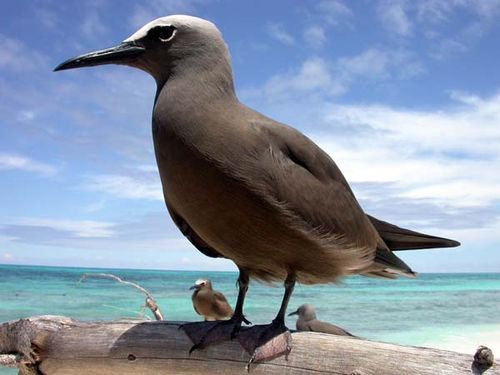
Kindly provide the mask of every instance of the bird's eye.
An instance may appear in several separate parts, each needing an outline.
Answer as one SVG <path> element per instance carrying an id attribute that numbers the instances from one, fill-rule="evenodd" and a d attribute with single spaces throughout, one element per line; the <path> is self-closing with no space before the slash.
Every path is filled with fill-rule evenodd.
<path id="1" fill-rule="evenodd" d="M 169 25 L 165 26 L 158 26 L 151 29 L 148 33 L 148 37 L 165 42 L 166 42 L 172 39 L 175 34 L 176 30 L 177 29 L 173 26 Z"/>

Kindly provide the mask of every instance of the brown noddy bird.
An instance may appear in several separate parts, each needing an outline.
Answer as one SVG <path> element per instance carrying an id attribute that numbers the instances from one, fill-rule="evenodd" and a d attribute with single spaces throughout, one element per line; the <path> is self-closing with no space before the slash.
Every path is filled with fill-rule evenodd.
<path id="1" fill-rule="evenodd" d="M 194 349 L 236 336 L 247 351 L 265 359 L 290 351 L 290 334 L 285 324 L 285 312 L 296 281 L 306 284 L 331 283 L 344 276 L 356 274 L 392 278 L 398 275 L 414 277 L 414 272 L 391 250 L 457 246 L 458 242 L 407 230 L 366 215 L 335 162 L 310 139 L 295 129 L 256 112 L 240 102 L 235 92 L 229 51 L 217 27 L 211 22 L 195 17 L 175 15 L 157 19 L 147 24 L 117 46 L 75 57 L 60 64 L 55 71 L 105 64 L 121 64 L 144 70 L 156 79 L 157 87 L 153 110 L 152 127 L 155 152 L 167 208 L 174 222 L 195 247 L 207 256 L 230 258 L 239 268 L 239 293 L 233 317 L 228 321 L 192 323 L 183 327 L 194 343 Z M 242 329 L 243 305 L 250 278 L 268 282 L 284 282 L 285 292 L 276 318 L 269 324 Z M 262 356 L 264 344 L 273 339 L 272 350 Z"/>
<path id="2" fill-rule="evenodd" d="M 289 316 L 298 315 L 298 318 L 296 322 L 296 329 L 299 331 L 306 331 L 319 332 L 337 335 L 348 336 L 356 337 L 342 328 L 332 324 L 318 320 L 316 314 L 314 306 L 310 304 L 303 304 L 295 311 L 287 315 Z"/>
<path id="3" fill-rule="evenodd" d="M 223 293 L 213 290 L 212 284 L 209 279 L 198 279 L 190 289 L 194 291 L 192 295 L 192 301 L 194 309 L 198 315 L 204 316 L 205 321 L 221 320 L 232 317 L 233 311 L 226 298 Z"/>

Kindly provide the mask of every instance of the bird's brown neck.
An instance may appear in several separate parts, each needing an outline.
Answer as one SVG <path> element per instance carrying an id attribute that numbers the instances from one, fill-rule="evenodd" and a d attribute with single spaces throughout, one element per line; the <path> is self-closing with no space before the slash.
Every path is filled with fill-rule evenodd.
<path id="1" fill-rule="evenodd" d="M 231 64 L 229 60 L 225 58 L 212 58 L 206 57 L 202 59 L 198 59 L 199 56 L 195 55 L 179 60 L 168 61 L 168 68 L 164 69 L 164 76 L 155 77 L 157 84 L 157 100 L 166 89 L 175 101 L 182 102 L 184 105 L 190 102 L 204 103 L 208 102 L 212 99 L 223 97 L 231 98 L 236 97 L 235 92 Z"/>
<path id="2" fill-rule="evenodd" d="M 164 131 L 172 132 L 180 136 L 187 132 L 206 131 L 210 125 L 215 116 L 219 116 L 228 108 L 239 103 L 235 93 L 230 65 L 222 64 L 218 66 L 201 68 L 197 71 L 188 72 L 179 67 L 173 70 L 170 76 L 163 85 L 158 87 L 153 113 L 153 125 L 158 124 L 165 128 Z"/>

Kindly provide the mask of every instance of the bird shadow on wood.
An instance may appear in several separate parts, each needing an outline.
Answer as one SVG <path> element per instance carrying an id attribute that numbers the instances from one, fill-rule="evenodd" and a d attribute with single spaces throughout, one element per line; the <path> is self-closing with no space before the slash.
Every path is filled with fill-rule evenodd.
<path id="1" fill-rule="evenodd" d="M 129 329 L 119 336 L 110 350 L 109 357 L 117 359 L 125 359 L 132 361 L 143 358 L 147 359 L 172 360 L 186 360 L 191 359 L 199 361 L 204 359 L 208 360 L 215 359 L 222 361 L 241 362 L 242 370 L 250 357 L 240 346 L 237 341 L 227 341 L 211 345 L 205 349 L 197 350 L 190 354 L 189 351 L 193 344 L 184 331 L 178 329 L 184 322 L 155 321 L 140 323 Z"/>

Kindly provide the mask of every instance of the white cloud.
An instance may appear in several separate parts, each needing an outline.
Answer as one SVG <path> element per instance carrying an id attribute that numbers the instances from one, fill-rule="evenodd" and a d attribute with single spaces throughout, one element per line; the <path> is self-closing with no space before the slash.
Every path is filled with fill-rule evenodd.
<path id="1" fill-rule="evenodd" d="M 8 243 L 11 248 L 28 245 L 29 249 L 47 246 L 65 249 L 64 256 L 74 256 L 69 253 L 79 253 L 78 249 L 85 249 L 85 255 L 89 251 L 96 251 L 100 254 L 114 252 L 121 254 L 126 251 L 157 252 L 155 259 L 160 259 L 166 250 L 171 254 L 178 253 L 193 259 L 192 265 L 196 265 L 199 253 L 180 232 L 169 218 L 164 208 L 162 211 L 132 218 L 126 217 L 114 222 L 102 221 L 45 218 L 29 218 L 23 217 L 3 219 L 0 225 L 0 241 Z M 111 257 L 116 259 L 117 255 Z"/>
<path id="2" fill-rule="evenodd" d="M 8 225 L 19 225 L 29 227 L 37 227 L 46 228 L 59 231 L 67 232 L 71 235 L 78 238 L 106 238 L 113 237 L 114 233 L 112 229 L 114 223 L 86 220 L 72 220 L 66 219 L 62 220 L 45 218 L 19 218 L 10 221 Z"/>
<path id="3" fill-rule="evenodd" d="M 14 259 L 14 257 L 12 253 L 8 252 L 3 252 L 0 258 L 0 260 L 3 262 L 9 263 L 13 261 Z"/>
<path id="4" fill-rule="evenodd" d="M 33 159 L 23 156 L 15 154 L 8 154 L 0 153 L 0 170 L 20 170 L 28 172 L 33 172 L 45 176 L 49 176 L 53 175 L 57 172 L 57 168 L 51 165 L 45 163 L 34 161 Z"/>
<path id="5" fill-rule="evenodd" d="M 193 13 L 198 7 L 209 3 L 212 0 L 151 0 L 136 6 L 132 15 L 131 20 L 132 26 L 138 28 L 151 21 L 154 19 L 171 14 L 186 14 Z"/>
<path id="6" fill-rule="evenodd" d="M 308 24 L 302 32 L 302 38 L 305 44 L 311 48 L 316 49 L 320 49 L 327 41 L 327 31 L 333 28 L 353 28 L 353 14 L 349 7 L 341 1 L 335 0 L 325 0 L 316 3 L 314 7 L 310 7 L 304 12 L 304 18 L 309 20 Z"/>
<path id="7" fill-rule="evenodd" d="M 323 59 L 318 57 L 313 57 L 306 60 L 297 71 L 293 71 L 283 74 L 279 74 L 272 77 L 260 88 L 246 90 L 242 92 L 242 96 L 251 98 L 255 96 L 261 97 L 263 92 L 267 100 L 271 102 L 287 99 L 292 95 L 301 94 L 305 92 L 311 92 L 332 95 L 338 95 L 344 91 L 344 87 L 333 80 L 332 74 L 327 62 Z"/>
<path id="8" fill-rule="evenodd" d="M 32 121 L 36 118 L 36 114 L 34 111 L 30 110 L 24 110 L 19 112 L 17 117 L 19 121 L 24 122 L 28 122 Z"/>
<path id="9" fill-rule="evenodd" d="M 12 236 L 7 236 L 0 234 L 0 243 L 5 242 L 10 242 L 18 240 L 18 237 Z M 2 229 L 2 227 L 0 224 L 0 229 Z"/>
<path id="10" fill-rule="evenodd" d="M 91 11 L 83 17 L 81 24 L 81 30 L 84 36 L 89 39 L 97 39 L 103 34 L 107 32 L 108 30 L 105 24 L 101 19 L 99 15 L 96 11 Z"/>
<path id="11" fill-rule="evenodd" d="M 348 76 L 361 76 L 382 77 L 388 75 L 388 68 L 392 61 L 390 54 L 379 49 L 373 48 L 369 48 L 358 55 L 350 57 L 343 57 L 338 60 L 338 70 Z"/>
<path id="12" fill-rule="evenodd" d="M 98 212 L 105 208 L 106 204 L 106 201 L 103 199 L 97 201 L 87 205 L 84 207 L 83 208 L 83 212 L 88 213 L 93 213 Z"/>
<path id="13" fill-rule="evenodd" d="M 383 0 L 379 5 L 378 10 L 378 14 L 381 20 L 384 27 L 389 31 L 402 36 L 408 36 L 412 34 L 413 25 L 407 14 L 407 2 L 403 0 Z"/>
<path id="14" fill-rule="evenodd" d="M 16 72 L 20 72 L 39 69 L 40 65 L 45 66 L 47 62 L 47 58 L 39 52 L 27 46 L 19 40 L 0 34 L 0 44 L 2 47 L 0 50 L 0 69 L 4 69 Z"/>
<path id="15" fill-rule="evenodd" d="M 270 102 L 287 99 L 294 96 L 299 96 L 305 93 L 316 95 L 337 96 L 345 93 L 351 85 L 360 80 L 367 81 L 378 81 L 386 79 L 406 79 L 419 74 L 423 71 L 421 64 L 410 53 L 403 51 L 384 50 L 375 48 L 370 48 L 357 55 L 340 58 L 332 63 L 320 57 L 312 57 L 304 61 L 299 68 L 286 73 L 273 76 L 260 88 L 244 90 L 242 96 L 251 99 L 256 96 L 261 97 L 263 92 L 266 100 Z"/>
<path id="16" fill-rule="evenodd" d="M 437 41 L 431 46 L 429 52 L 430 56 L 437 60 L 444 60 L 454 55 L 462 53 L 467 52 L 468 48 L 463 42 L 459 41 L 454 38 L 444 38 L 446 39 L 441 39 Z"/>
<path id="17" fill-rule="evenodd" d="M 417 12 L 417 19 L 421 22 L 439 23 L 446 22 L 453 11 L 457 6 L 465 5 L 466 1 L 460 0 L 437 1 L 435 0 L 427 0 L 421 1 L 417 4 L 416 14 Z"/>
<path id="18" fill-rule="evenodd" d="M 320 26 L 316 25 L 312 25 L 304 30 L 303 37 L 304 41 L 312 48 L 318 48 L 322 47 L 327 40 L 324 28 Z"/>
<path id="19" fill-rule="evenodd" d="M 500 14 L 500 0 L 489 1 L 475 0 L 450 0 L 446 1 L 436 0 L 425 0 L 413 2 L 406 0 L 381 0 L 378 5 L 378 16 L 384 28 L 388 30 L 391 34 L 406 38 L 411 37 L 419 33 L 428 39 L 429 55 L 434 58 L 442 60 L 467 51 L 482 37 L 488 33 L 498 21 Z M 452 22 L 459 17 L 465 21 L 458 23 Z"/>
<path id="20" fill-rule="evenodd" d="M 449 21 L 457 11 L 466 11 L 473 15 L 486 19 L 490 19 L 496 16 L 500 13 L 500 0 L 494 0 L 485 1 L 481 0 L 449 0 L 445 1 L 437 0 L 425 0 L 423 1 L 415 2 L 417 19 L 421 22 L 426 22 L 436 24 L 445 23 Z"/>
<path id="21" fill-rule="evenodd" d="M 147 179 L 141 178 L 136 178 L 132 176 L 120 175 L 102 175 L 92 176 L 88 178 L 83 187 L 87 190 L 106 193 L 115 197 L 131 199 L 137 199 L 158 200 L 163 201 L 163 196 L 160 182 L 158 178 L 154 178 L 148 177 Z"/>
<path id="22" fill-rule="evenodd" d="M 349 22 L 352 17 L 352 12 L 349 7 L 345 5 L 342 1 L 334 0 L 324 0 L 317 4 L 316 9 L 318 12 L 328 24 L 335 25 L 342 23 Z"/>
<path id="23" fill-rule="evenodd" d="M 142 172 L 150 173 L 154 173 L 156 176 L 158 173 L 158 166 L 155 164 L 142 164 L 144 165 L 140 165 L 136 166 L 136 169 Z"/>
<path id="24" fill-rule="evenodd" d="M 323 135 L 321 144 L 337 161 L 350 182 L 383 182 L 396 184 L 398 188 L 397 196 L 413 199 L 423 199 L 452 207 L 487 206 L 500 203 L 500 174 L 493 172 L 500 169 L 500 94 L 487 98 L 453 93 L 453 98 L 457 101 L 455 105 L 438 111 L 414 111 L 383 106 L 367 105 L 337 105 L 326 114 L 325 121 L 333 125 L 341 124 L 350 128 L 357 136 L 349 135 L 349 143 L 338 136 L 328 141 Z"/>
<path id="25" fill-rule="evenodd" d="M 53 12 L 47 9 L 44 9 L 40 7 L 36 7 L 35 9 L 36 19 L 38 21 L 44 26 L 49 29 L 56 29 L 58 25 L 59 21 L 56 13 Z"/>
<path id="26" fill-rule="evenodd" d="M 284 29 L 283 25 L 276 23 L 268 23 L 266 27 L 267 31 L 270 36 L 283 44 L 290 46 L 295 44 L 295 39 Z"/>

